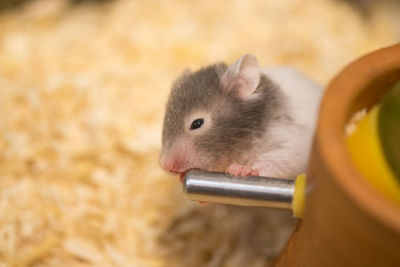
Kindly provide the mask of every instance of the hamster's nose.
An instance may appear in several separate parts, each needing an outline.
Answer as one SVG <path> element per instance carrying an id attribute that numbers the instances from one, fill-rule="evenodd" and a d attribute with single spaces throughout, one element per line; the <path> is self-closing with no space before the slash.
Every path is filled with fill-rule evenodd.
<path id="1" fill-rule="evenodd" d="M 174 157 L 167 156 L 163 156 L 160 161 L 161 167 L 166 170 L 173 173 L 176 173 L 180 171 L 179 169 L 180 169 L 178 162 Z"/>

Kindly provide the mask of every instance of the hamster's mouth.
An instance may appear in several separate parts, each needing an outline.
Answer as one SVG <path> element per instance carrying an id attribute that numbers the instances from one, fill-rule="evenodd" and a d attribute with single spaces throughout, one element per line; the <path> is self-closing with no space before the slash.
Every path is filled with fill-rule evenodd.
<path id="1" fill-rule="evenodd" d="M 180 180 L 183 185 L 183 181 L 186 174 L 186 172 L 184 172 L 180 174 Z"/>

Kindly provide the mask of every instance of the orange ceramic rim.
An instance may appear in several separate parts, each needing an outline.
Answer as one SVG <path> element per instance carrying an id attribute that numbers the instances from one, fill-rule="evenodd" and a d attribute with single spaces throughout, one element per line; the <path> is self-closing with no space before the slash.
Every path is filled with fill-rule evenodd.
<path id="1" fill-rule="evenodd" d="M 335 182 L 346 194 L 351 199 L 367 213 L 389 227 L 394 229 L 400 233 L 400 207 L 383 196 L 368 183 L 361 175 L 353 164 L 351 157 L 346 145 L 345 138 L 345 126 L 348 122 L 351 115 L 358 109 L 363 108 L 355 105 L 360 97 L 372 82 L 380 77 L 389 73 L 398 73 L 400 78 L 400 43 L 393 46 L 381 49 L 364 56 L 350 64 L 332 80 L 327 89 L 321 105 L 317 130 L 316 133 L 316 143 L 328 169 L 333 175 Z M 374 103 L 370 103 L 364 107 L 369 107 Z M 377 94 L 383 95 L 384 91 Z"/>

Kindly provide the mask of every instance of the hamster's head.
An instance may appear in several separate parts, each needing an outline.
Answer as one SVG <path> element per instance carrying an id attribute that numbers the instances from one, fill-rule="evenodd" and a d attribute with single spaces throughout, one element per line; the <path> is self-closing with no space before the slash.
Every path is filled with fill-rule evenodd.
<path id="1" fill-rule="evenodd" d="M 160 164 L 166 170 L 173 173 L 183 173 L 190 169 L 202 169 L 212 171 L 224 171 L 229 164 L 240 161 L 254 144 L 254 140 L 261 137 L 265 130 L 267 108 L 265 103 L 268 97 L 267 91 L 259 87 L 266 78 L 260 75 L 260 71 L 257 60 L 253 55 L 245 55 L 232 65 L 228 66 L 222 63 L 212 65 L 201 69 L 195 72 L 186 71 L 174 84 L 167 103 L 162 132 L 162 147 L 160 155 Z"/>

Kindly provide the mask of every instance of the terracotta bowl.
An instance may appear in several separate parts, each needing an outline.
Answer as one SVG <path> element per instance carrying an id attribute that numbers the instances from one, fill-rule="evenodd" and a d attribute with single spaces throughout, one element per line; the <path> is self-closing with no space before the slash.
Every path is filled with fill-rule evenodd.
<path id="1" fill-rule="evenodd" d="M 298 224 L 282 254 L 278 259 L 275 266 L 305 266 L 309 267 L 350 266 L 400 266 L 400 207 L 388 200 L 373 188 L 361 175 L 353 164 L 345 143 L 345 126 L 355 112 L 365 107 L 369 108 L 381 99 L 384 94 L 396 80 L 400 79 L 400 45 L 395 45 L 371 53 L 353 62 L 340 73 L 329 85 L 321 105 L 318 124 L 314 141 L 309 165 L 307 191 L 306 206 L 304 217 Z"/>

